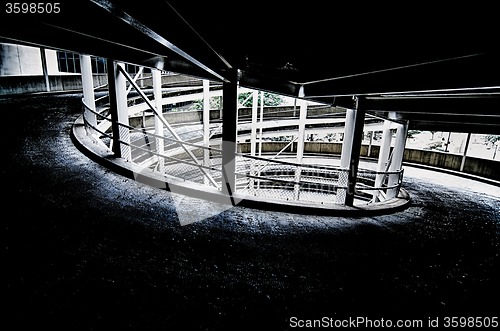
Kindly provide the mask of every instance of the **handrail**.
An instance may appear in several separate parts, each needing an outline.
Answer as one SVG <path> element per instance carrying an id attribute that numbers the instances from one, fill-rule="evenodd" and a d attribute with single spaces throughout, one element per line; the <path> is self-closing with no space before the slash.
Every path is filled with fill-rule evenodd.
<path id="1" fill-rule="evenodd" d="M 314 164 L 304 164 L 275 159 L 298 138 L 296 136 L 288 145 L 271 158 L 267 158 L 249 155 L 244 153 L 235 153 L 237 185 L 236 191 L 240 190 L 254 190 L 260 187 L 267 190 L 278 187 L 288 194 L 289 199 L 303 199 L 292 192 L 299 186 L 299 192 L 309 192 L 306 199 L 313 197 L 322 203 L 326 202 L 335 203 L 336 200 L 331 198 L 339 189 L 348 189 L 347 185 L 339 185 L 339 176 L 344 176 L 350 170 L 337 167 Z M 222 175 L 222 165 L 219 159 L 222 154 L 222 150 L 217 148 L 204 146 L 200 144 L 183 141 L 180 136 L 156 108 L 136 83 L 137 75 L 133 78 L 123 69 L 119 66 L 120 71 L 130 83 L 129 91 L 134 88 L 148 108 L 162 123 L 172 136 L 168 137 L 161 134 L 157 134 L 122 123 L 118 123 L 119 127 L 127 128 L 129 132 L 142 134 L 146 143 L 140 143 L 140 138 L 127 142 L 114 138 L 118 143 L 127 145 L 138 151 L 147 152 L 150 156 L 139 153 L 134 162 L 140 162 L 144 164 L 153 157 L 162 158 L 167 161 L 172 173 L 162 170 L 165 174 L 185 180 L 194 180 L 199 183 L 200 178 L 209 178 L 204 183 L 214 186 L 219 190 L 221 177 L 217 173 Z M 365 191 L 374 191 L 373 196 L 378 195 L 384 197 L 383 191 L 400 188 L 402 183 L 403 170 L 389 171 L 389 164 L 385 171 L 377 171 L 366 169 L 358 169 L 358 179 L 355 189 L 356 194 L 372 194 Z M 91 112 L 101 121 L 111 122 L 110 116 L 102 115 L 98 109 L 91 109 L 82 98 L 82 103 L 88 113 L 84 112 L 83 117 L 85 124 L 104 137 L 113 139 L 113 134 L 107 133 L 99 129 L 99 125 L 93 125 L 86 116 Z M 172 143 L 168 149 L 160 153 L 147 147 L 149 142 L 148 138 L 153 138 Z M 193 155 L 193 147 L 200 150 L 212 152 L 210 156 L 210 163 L 202 164 L 197 156 Z M 391 185 L 385 185 L 386 179 L 388 175 L 398 175 L 396 183 Z M 197 167 L 202 173 L 194 172 L 188 168 L 176 167 L 175 164 L 182 164 Z M 376 186 L 373 176 L 383 175 L 380 185 Z M 298 169 L 304 174 L 299 178 L 292 174 Z M 334 113 L 322 114 L 317 116 L 333 115 L 337 117 L 343 113 Z M 282 112 L 288 112 L 292 110 L 284 110 L 265 114 L 269 115 Z M 215 171 L 217 182 L 208 171 Z M 195 177 L 189 176 L 181 178 L 188 173 L 195 174 Z M 212 137 L 222 125 L 209 136 Z M 273 186 L 273 182 L 284 186 Z M 258 161 L 252 165 L 247 164 L 253 161 Z M 97 99 L 101 101 L 108 95 Z"/>

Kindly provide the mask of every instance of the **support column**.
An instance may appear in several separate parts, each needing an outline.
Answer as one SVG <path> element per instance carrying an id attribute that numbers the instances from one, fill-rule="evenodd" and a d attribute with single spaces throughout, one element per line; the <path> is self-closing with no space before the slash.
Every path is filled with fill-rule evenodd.
<path id="1" fill-rule="evenodd" d="M 359 162 L 361 145 L 362 143 L 365 114 L 364 98 L 360 97 L 354 99 L 356 111 L 355 118 L 354 130 L 352 136 L 352 144 L 350 152 L 350 162 L 348 176 L 348 188 L 346 194 L 345 205 L 349 206 L 353 206 L 355 192 L 355 188 L 357 177 Z"/>
<path id="2" fill-rule="evenodd" d="M 384 172 L 388 171 L 390 150 L 392 138 L 391 125 L 392 122 L 388 120 L 384 120 L 384 125 L 382 137 L 382 143 L 380 149 L 378 161 L 377 172 Z M 381 187 L 385 176 L 384 174 L 377 174 L 375 181 L 375 187 Z M 380 202 L 379 191 L 375 191 L 374 202 Z"/>
<path id="3" fill-rule="evenodd" d="M 390 172 L 398 171 L 402 169 L 402 164 L 407 135 L 408 124 L 399 124 L 396 134 L 396 139 L 394 148 L 393 153 L 391 165 L 389 169 Z M 398 184 L 400 178 L 400 174 L 393 174 L 389 176 L 388 186 L 392 186 Z M 387 190 L 387 199 L 395 198 L 398 192 L 398 188 L 396 188 Z"/>
<path id="4" fill-rule="evenodd" d="M 95 100 L 92 74 L 91 59 L 89 55 L 80 54 L 80 65 L 82 82 L 83 92 L 83 99 L 85 104 L 91 109 L 95 111 Z M 97 127 L 96 115 L 87 111 L 86 117 L 90 124 Z"/>
<path id="5" fill-rule="evenodd" d="M 222 150 L 222 192 L 231 197 L 235 189 L 235 156 L 237 145 L 237 85 L 237 72 L 235 71 L 230 82 L 223 82 L 223 98 L 224 102 L 223 117 Z"/>
<path id="6" fill-rule="evenodd" d="M 307 116 L 307 102 L 302 99 L 297 99 L 300 108 L 299 119 L 299 123 L 297 143 L 297 154 L 296 163 L 302 164 L 303 160 L 303 156 L 305 141 L 305 124 Z M 298 184 L 294 184 L 294 200 L 299 200 L 300 196 L 300 187 Z M 299 182 L 301 178 L 301 168 L 297 167 L 295 171 L 295 181 Z M 304 90 L 304 86 L 301 86 L 299 92 L 299 97 L 304 97 L 305 95 Z"/>
<path id="7" fill-rule="evenodd" d="M 259 95 L 257 89 L 252 92 L 252 103 L 251 132 L 250 147 L 251 156 L 255 156 L 257 148 L 257 125 L 258 99 Z M 256 180 L 253 178 L 249 178 L 249 187 L 251 191 L 254 196 L 256 194 L 255 189 L 255 184 Z M 257 171 L 258 166 L 253 162 L 251 163 L 250 176 L 257 176 Z M 258 183 L 261 181 L 257 181 Z"/>
<path id="8" fill-rule="evenodd" d="M 465 164 L 467 153 L 470 141 L 471 135 L 471 133 L 468 133 L 466 140 L 465 147 L 462 158 L 460 169 L 461 172 L 463 172 Z"/>
<path id="9" fill-rule="evenodd" d="M 367 153 L 367 157 L 370 157 L 371 155 L 372 146 L 374 131 L 369 131 L 369 144 Z"/>
<path id="10" fill-rule="evenodd" d="M 209 147 L 210 125 L 210 105 L 209 86 L 210 80 L 203 80 L 203 146 L 207 148 Z M 206 166 L 210 166 L 210 151 L 207 149 L 203 149 L 203 164 Z M 208 177 L 204 176 L 204 185 L 210 185 L 210 181 Z"/>
<path id="11" fill-rule="evenodd" d="M 342 145 L 342 150 L 341 154 L 340 167 L 342 171 L 339 173 L 338 186 L 348 186 L 348 175 L 346 171 L 348 171 L 350 166 L 352 145 L 353 143 L 354 131 L 356 119 L 357 110 L 353 109 L 346 109 L 346 115 L 345 126 Z M 342 188 L 337 190 L 337 203 L 341 204 L 345 204 L 347 194 L 347 190 Z"/>
<path id="12" fill-rule="evenodd" d="M 46 91 L 49 92 L 50 92 L 50 83 L 48 74 L 47 63 L 46 59 L 45 48 L 41 46 L 40 50 L 42 66 L 43 73 L 45 81 L 46 87 Z"/>
<path id="13" fill-rule="evenodd" d="M 130 143 L 130 133 L 128 128 L 119 125 L 119 123 L 128 125 L 128 115 L 126 89 L 126 80 L 123 74 L 118 70 L 118 66 L 124 67 L 124 64 L 119 64 L 110 59 L 107 60 L 108 76 L 108 81 L 110 105 L 110 109 L 112 121 L 113 141 L 113 151 L 117 157 L 120 157 L 131 162 L 131 150 L 129 145 Z"/>
<path id="14" fill-rule="evenodd" d="M 258 92 L 259 91 L 255 90 L 251 93 L 253 94 L 252 99 L 253 97 L 252 110 L 252 115 L 251 122 L 252 120 L 251 133 L 251 141 L 250 139 L 251 147 L 251 156 L 255 156 L 256 154 L 256 149 L 257 145 L 256 140 L 257 126 L 256 128 L 257 122 L 258 101 Z"/>
<path id="15" fill-rule="evenodd" d="M 161 71 L 157 69 L 151 69 L 152 71 L 153 95 L 154 93 L 155 106 L 159 115 L 163 116 L 162 88 L 161 77 Z M 164 127 L 162 121 L 156 116 L 154 116 L 155 134 L 161 136 L 163 136 Z M 159 138 L 155 138 L 156 153 L 163 154 L 164 152 L 164 139 Z M 164 172 L 165 159 L 160 156 L 157 157 L 158 165 L 158 171 L 162 173 Z"/>
<path id="16" fill-rule="evenodd" d="M 210 109 L 209 84 L 209 80 L 203 80 L 203 143 L 205 147 L 208 147 L 209 143 L 210 127 Z"/>
<path id="17" fill-rule="evenodd" d="M 262 154 L 262 150 L 263 136 L 263 130 L 262 126 L 263 122 L 263 118 L 264 100 L 264 93 L 262 90 L 260 93 L 261 106 L 260 104 L 260 122 L 261 126 L 259 132 L 259 158 Z"/>

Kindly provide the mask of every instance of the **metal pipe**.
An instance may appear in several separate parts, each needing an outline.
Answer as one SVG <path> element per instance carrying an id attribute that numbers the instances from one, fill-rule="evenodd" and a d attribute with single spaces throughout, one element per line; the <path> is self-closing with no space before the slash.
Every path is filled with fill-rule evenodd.
<path id="1" fill-rule="evenodd" d="M 192 152 L 186 148 L 183 142 L 167 121 L 161 116 L 144 93 L 136 84 L 128 74 L 125 69 L 119 66 L 119 71 L 121 71 L 125 78 L 131 83 L 147 104 L 154 113 L 156 117 L 158 117 L 165 127 L 179 143 L 186 153 L 193 161 L 197 167 L 201 170 L 204 175 L 208 177 L 210 181 L 213 186 L 218 187 L 217 184 L 210 174 L 204 169 L 201 167 L 196 158 Z"/>
<path id="2" fill-rule="evenodd" d="M 161 117 L 162 115 L 163 117 L 162 110 L 163 101 L 162 103 L 161 77 L 161 71 L 156 69 L 152 69 L 153 92 L 154 94 L 155 105 Z M 163 124 L 159 118 L 156 115 L 154 118 L 155 130 L 155 134 L 163 136 Z M 157 138 L 155 139 L 156 145 L 156 150 L 158 154 L 164 154 L 164 140 Z M 164 171 L 164 159 L 160 157 L 157 158 L 158 164 L 158 169 L 162 174 Z M 138 71 L 142 73 L 142 70 Z"/>

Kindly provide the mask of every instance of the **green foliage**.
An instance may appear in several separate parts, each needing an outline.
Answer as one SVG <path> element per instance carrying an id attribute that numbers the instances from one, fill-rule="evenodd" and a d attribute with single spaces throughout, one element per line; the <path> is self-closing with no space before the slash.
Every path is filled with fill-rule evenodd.
<path id="1" fill-rule="evenodd" d="M 408 130 L 407 137 L 408 138 L 414 138 L 414 136 L 421 133 L 421 131 L 417 130 Z"/>
<path id="2" fill-rule="evenodd" d="M 264 92 L 264 106 L 277 106 L 282 104 L 284 100 L 282 96 L 275 94 Z M 242 107 L 252 107 L 253 102 L 252 97 L 249 97 L 252 92 L 248 92 L 244 93 L 240 93 L 238 96 L 238 101 L 239 103 L 243 103 Z M 261 100 L 260 95 L 258 98 L 258 106 L 260 106 Z"/>
<path id="3" fill-rule="evenodd" d="M 210 103 L 210 109 L 219 109 L 220 105 L 220 97 L 216 96 L 215 97 L 211 97 L 209 101 Z M 193 100 L 193 102 L 189 109 L 190 110 L 203 110 L 203 99 L 198 99 L 200 100 Z"/>
<path id="4" fill-rule="evenodd" d="M 284 101 L 283 97 L 279 95 L 270 93 L 264 92 L 264 106 L 276 106 L 281 105 Z M 252 107 L 253 101 L 251 95 L 250 97 L 251 92 L 247 92 L 245 93 L 240 93 L 238 96 L 238 102 L 243 103 L 242 107 Z M 220 97 L 210 97 L 210 109 L 220 109 Z M 192 104 L 188 110 L 203 110 L 203 100 L 201 99 L 199 100 L 194 100 Z M 260 106 L 260 96 L 258 99 L 258 106 Z"/>
<path id="5" fill-rule="evenodd" d="M 487 142 L 492 143 L 490 144 L 495 144 L 496 142 L 500 141 L 500 135 L 486 135 L 485 140 Z"/>
<path id="6" fill-rule="evenodd" d="M 278 137 L 271 137 L 271 141 L 281 141 L 288 142 L 292 140 L 292 136 L 280 136 Z"/>
<path id="7" fill-rule="evenodd" d="M 427 148 L 425 149 L 437 149 L 442 150 L 442 142 L 432 142 L 428 144 L 427 143 Z"/>

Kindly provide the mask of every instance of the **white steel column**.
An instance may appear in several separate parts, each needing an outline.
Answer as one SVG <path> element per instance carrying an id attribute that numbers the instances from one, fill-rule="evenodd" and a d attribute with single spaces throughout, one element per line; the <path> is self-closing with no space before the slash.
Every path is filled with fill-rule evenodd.
<path id="1" fill-rule="evenodd" d="M 382 143 L 380 147 L 379 155 L 378 160 L 377 172 L 385 172 L 388 170 L 388 166 L 392 137 L 391 126 L 392 122 L 388 120 L 384 120 L 384 125 L 382 137 Z M 377 174 L 375 181 L 375 187 L 381 187 L 383 181 L 386 175 L 383 174 Z M 375 191 L 374 202 L 378 202 L 380 200 L 379 195 L 379 191 Z"/>
<path id="2" fill-rule="evenodd" d="M 302 164 L 303 160 L 303 156 L 305 140 L 305 124 L 307 116 L 307 100 L 299 99 L 300 110 L 299 119 L 298 137 L 297 148 L 297 154 L 296 163 Z M 294 186 L 294 199 L 299 201 L 300 195 L 300 187 L 297 183 Z M 301 177 L 301 170 L 300 166 L 295 169 L 295 182 L 299 182 Z M 299 98 L 305 96 L 304 89 L 301 85 L 299 92 Z"/>
<path id="3" fill-rule="evenodd" d="M 208 147 L 209 143 L 210 127 L 210 113 L 209 84 L 209 80 L 204 79 L 203 82 L 203 143 L 205 147 Z"/>
<path id="4" fill-rule="evenodd" d="M 251 141 L 250 139 L 251 147 L 251 156 L 255 156 L 256 152 L 256 146 L 257 148 L 256 140 L 257 126 L 256 128 L 257 122 L 258 101 L 258 92 L 259 91 L 255 90 L 251 93 L 253 94 L 252 113 L 252 117 L 251 122 L 252 120 L 251 133 Z"/>
<path id="5" fill-rule="evenodd" d="M 203 81 L 203 146 L 209 148 L 210 124 L 210 106 L 209 85 L 210 81 L 205 79 Z M 203 149 L 203 155 L 204 159 L 203 164 L 206 166 L 210 166 L 210 151 L 207 149 Z M 204 176 L 204 185 L 210 185 L 210 181 L 208 177 Z"/>
<path id="6" fill-rule="evenodd" d="M 252 116 L 251 120 L 252 122 L 251 131 L 250 148 L 251 152 L 251 156 L 255 156 L 257 147 L 257 125 L 258 99 L 259 95 L 257 89 L 252 92 Z M 255 195 L 255 179 L 250 177 L 249 182 L 250 191 Z M 256 166 L 254 162 L 252 162 L 251 165 L 250 173 L 253 177 L 257 175 L 256 170 Z"/>
<path id="7" fill-rule="evenodd" d="M 297 156 L 296 163 L 302 163 L 303 159 L 303 155 L 305 140 L 305 124 L 307 116 L 307 103 L 304 99 L 299 99 L 298 101 L 300 109 L 299 120 L 298 136 L 297 149 Z M 299 97 L 304 97 L 304 90 L 302 85 L 299 92 Z"/>
<path id="8" fill-rule="evenodd" d="M 83 92 L 83 99 L 85 104 L 91 109 L 95 111 L 96 110 L 95 103 L 95 98 L 94 93 L 92 72 L 91 63 L 91 59 L 89 55 L 84 55 L 80 54 L 80 65 L 82 82 Z M 95 127 L 97 126 L 96 115 L 87 111 L 86 117 L 90 124 Z"/>
<path id="9" fill-rule="evenodd" d="M 262 90 L 260 93 L 261 104 L 260 107 L 260 124 L 261 124 L 259 132 L 259 158 L 262 154 L 262 147 L 263 139 L 262 141 L 263 135 L 263 131 L 262 127 L 263 121 L 263 117 L 264 99 L 264 93 Z"/>
<path id="10" fill-rule="evenodd" d="M 157 69 L 152 69 L 153 91 L 155 103 L 155 106 L 159 115 L 163 117 L 163 110 L 162 94 L 161 71 Z M 164 127 L 162 121 L 156 116 L 154 116 L 155 134 L 161 136 L 163 136 Z M 164 154 L 164 140 L 160 138 L 155 138 L 156 152 L 159 154 Z M 164 168 L 165 160 L 163 157 L 159 156 L 157 157 L 158 165 L 158 170 L 162 173 L 164 172 Z"/>
<path id="11" fill-rule="evenodd" d="M 407 124 L 400 124 L 397 129 L 395 145 L 394 147 L 391 165 L 389 169 L 390 172 L 398 171 L 402 169 L 402 164 L 407 135 Z M 398 174 L 389 175 L 389 180 L 388 185 L 391 186 L 398 184 L 400 175 Z M 397 188 L 387 190 L 387 199 L 395 198 L 399 190 Z"/>
<path id="12" fill-rule="evenodd" d="M 129 125 L 128 116 L 127 96 L 126 91 L 126 79 L 122 72 L 117 67 L 121 67 L 125 69 L 124 63 L 116 63 L 115 78 L 116 96 L 118 123 L 126 125 Z M 121 157 L 122 158 L 128 161 L 132 160 L 131 154 L 130 141 L 130 133 L 129 128 L 119 125 L 119 138 L 121 141 L 120 145 Z"/>
<path id="13" fill-rule="evenodd" d="M 45 49 L 46 48 L 42 47 L 40 49 L 41 60 L 42 64 L 42 68 L 46 86 L 46 91 L 49 92 L 50 92 L 50 83 L 48 73 L 46 56 Z"/>
<path id="14" fill-rule="evenodd" d="M 468 133 L 466 140 L 465 146 L 463 154 L 461 163 L 460 170 L 462 172 L 464 171 L 465 161 L 466 161 L 467 153 L 470 141 L 471 135 L 471 133 Z"/>
<path id="15" fill-rule="evenodd" d="M 340 172 L 339 175 L 338 186 L 348 186 L 348 176 L 347 172 L 350 168 L 351 154 L 354 136 L 354 131 L 356 119 L 357 110 L 353 109 L 346 109 L 346 118 L 345 123 L 344 136 L 342 144 L 342 150 L 340 164 L 340 168 L 345 171 Z M 341 188 L 337 190 L 337 203 L 344 204 L 345 202 L 347 190 Z"/>

